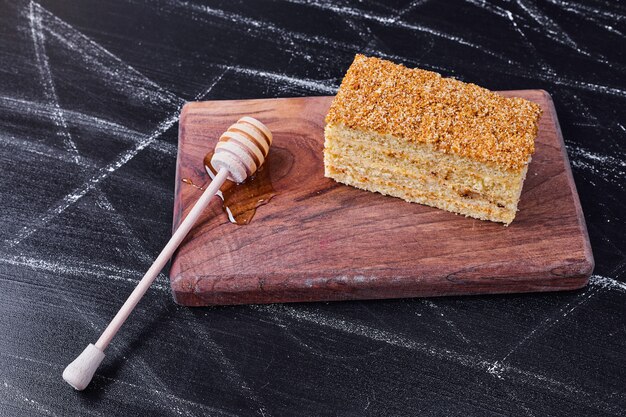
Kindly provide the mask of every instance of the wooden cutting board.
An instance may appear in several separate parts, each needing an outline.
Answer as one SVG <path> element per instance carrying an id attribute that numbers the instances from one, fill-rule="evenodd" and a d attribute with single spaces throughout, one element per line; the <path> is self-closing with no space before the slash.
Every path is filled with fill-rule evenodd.
<path id="1" fill-rule="evenodd" d="M 241 226 L 230 223 L 217 197 L 210 205 L 203 219 L 190 233 L 173 258 L 170 275 L 174 299 L 179 304 L 193 306 L 208 305 L 386 298 L 569 290 L 584 287 L 593 269 L 594 263 L 584 220 L 551 97 L 542 90 L 504 91 L 504 96 L 518 96 L 537 102 L 543 109 L 536 149 L 523 190 L 518 215 L 510 226 L 467 218 L 437 209 L 355 189 L 324 178 L 322 156 L 324 118 L 333 97 L 318 97 L 200 102 L 186 104 L 180 118 L 174 213 L 174 229 L 202 193 L 180 180 L 187 177 L 202 185 L 208 181 L 202 158 L 214 145 L 219 135 L 241 116 L 250 115 L 266 123 L 274 135 L 269 174 L 277 194 L 267 205 L 260 207 L 250 225 Z"/>

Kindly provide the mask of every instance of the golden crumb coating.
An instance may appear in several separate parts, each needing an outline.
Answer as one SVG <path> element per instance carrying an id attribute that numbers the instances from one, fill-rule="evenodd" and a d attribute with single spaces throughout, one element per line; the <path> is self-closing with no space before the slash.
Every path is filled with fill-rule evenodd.
<path id="1" fill-rule="evenodd" d="M 418 69 L 412 69 L 384 60 L 358 54 L 346 74 L 326 118 L 326 124 L 340 124 L 353 129 L 393 135 L 408 142 L 429 143 L 438 151 L 458 155 L 506 169 L 520 169 L 528 163 L 533 152 L 541 109 L 537 104 L 520 98 L 507 98 L 473 84 L 442 77 L 439 73 Z"/>

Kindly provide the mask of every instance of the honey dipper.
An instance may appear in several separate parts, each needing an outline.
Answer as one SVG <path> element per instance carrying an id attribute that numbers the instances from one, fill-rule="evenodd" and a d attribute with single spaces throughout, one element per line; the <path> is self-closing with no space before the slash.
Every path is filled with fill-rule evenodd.
<path id="1" fill-rule="evenodd" d="M 212 181 L 175 232 L 169 241 L 113 319 L 109 324 L 95 344 L 89 344 L 81 354 L 64 369 L 63 376 L 64 380 L 77 390 L 85 389 L 105 356 L 104 351 L 137 304 L 195 223 L 212 198 L 219 190 L 226 178 L 239 184 L 255 173 L 266 159 L 273 138 L 271 132 L 262 122 L 250 117 L 242 117 L 225 132 L 221 136 L 216 146 L 211 162 L 217 173 Z"/>

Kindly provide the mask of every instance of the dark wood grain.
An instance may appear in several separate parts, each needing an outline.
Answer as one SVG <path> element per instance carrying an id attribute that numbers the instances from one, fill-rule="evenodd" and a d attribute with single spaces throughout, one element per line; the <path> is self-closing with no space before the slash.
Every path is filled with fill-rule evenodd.
<path id="1" fill-rule="evenodd" d="M 185 105 L 180 118 L 174 228 L 199 196 L 199 191 L 180 182 L 185 176 L 197 183 L 207 182 L 201 159 L 212 147 L 222 131 L 243 115 L 252 115 L 267 124 L 275 135 L 270 173 L 277 195 L 269 204 L 260 208 L 251 224 L 242 227 L 229 223 L 217 199 L 181 246 L 173 260 L 170 276 L 175 300 L 182 305 L 232 304 L 389 298 L 470 294 L 570 290 L 585 286 L 594 264 L 584 221 L 551 98 L 545 91 L 536 90 L 503 92 L 508 96 L 520 96 L 536 102 L 545 110 L 540 124 L 536 150 L 524 187 L 517 217 L 510 226 L 467 218 L 443 211 L 341 185 L 323 175 L 323 120 L 333 97 L 198 102 Z"/>

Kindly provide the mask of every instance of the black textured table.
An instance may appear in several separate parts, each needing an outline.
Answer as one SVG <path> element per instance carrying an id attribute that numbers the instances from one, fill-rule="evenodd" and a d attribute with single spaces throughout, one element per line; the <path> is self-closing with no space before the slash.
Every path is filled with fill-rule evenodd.
<path id="1" fill-rule="evenodd" d="M 626 115 L 626 4 L 609 0 L 578 3 L 571 0 L 360 2 L 287 1 L 271 2 L 121 1 L 37 2 L 2 0 L 0 12 L 0 416 L 216 415 L 239 416 L 401 415 L 574 416 L 626 415 Z M 107 351 L 107 357 L 87 391 L 77 393 L 61 380 L 62 369 L 90 342 L 94 341 L 169 238 L 171 227 L 178 112 L 186 100 L 328 95 L 334 92 L 357 51 L 436 71 L 496 90 L 544 88 L 554 97 L 590 235 L 597 266 L 588 288 L 566 293 L 189 309 L 173 304 L 166 275 L 162 274 Z"/>

